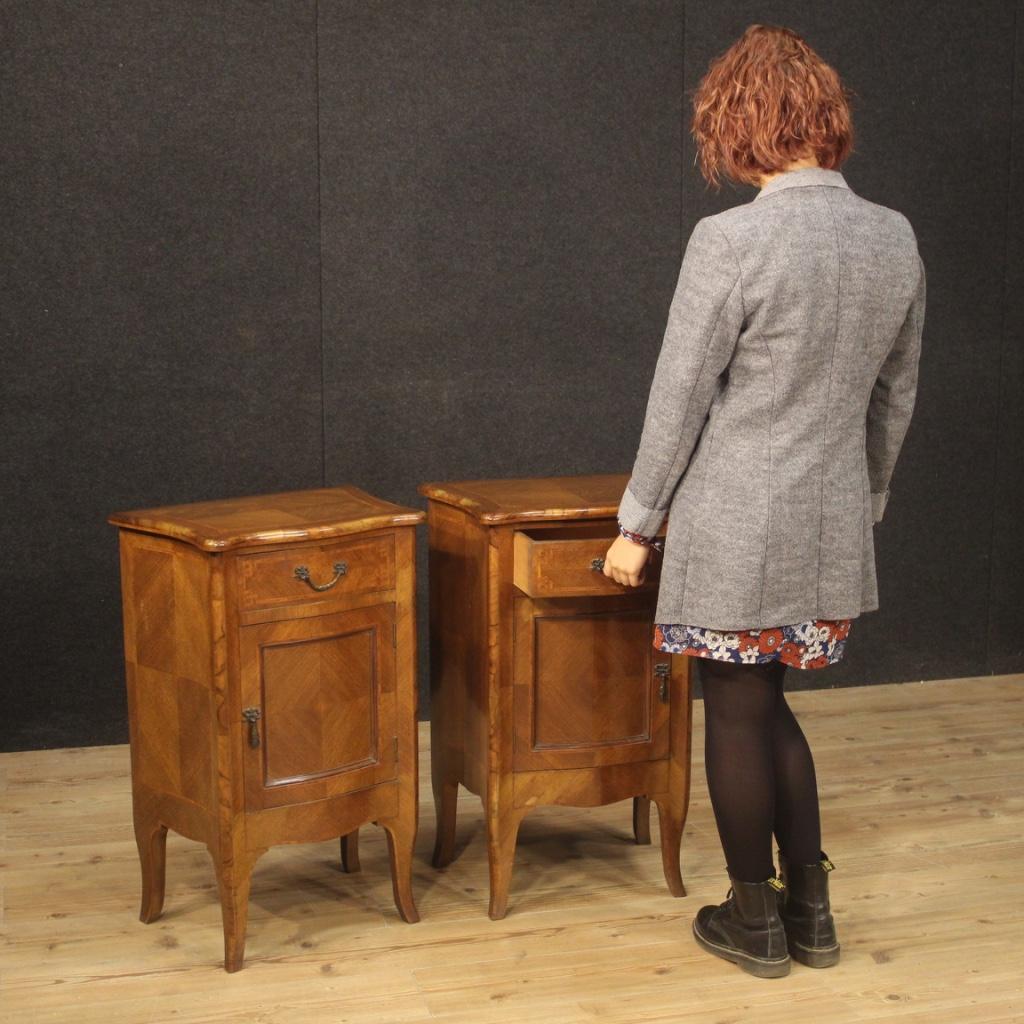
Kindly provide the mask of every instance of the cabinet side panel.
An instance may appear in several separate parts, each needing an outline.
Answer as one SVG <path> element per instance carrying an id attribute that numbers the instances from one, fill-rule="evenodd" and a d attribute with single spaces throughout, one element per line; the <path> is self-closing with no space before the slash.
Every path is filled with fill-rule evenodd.
<path id="1" fill-rule="evenodd" d="M 207 809 L 211 806 L 212 760 L 211 756 L 212 712 L 210 693 L 211 635 L 209 620 L 209 558 L 187 544 L 130 531 L 121 531 L 123 586 L 125 614 L 125 649 L 134 780 L 153 793 L 175 796 Z"/>
<path id="2" fill-rule="evenodd" d="M 491 693 L 489 671 L 489 632 L 491 627 L 488 589 L 491 530 L 482 526 L 468 514 L 462 513 L 463 518 L 466 579 L 464 583 L 466 601 L 464 629 L 466 636 L 466 663 L 467 683 L 465 785 L 473 792 L 485 797 L 490 754 L 489 723 Z"/>
<path id="3" fill-rule="evenodd" d="M 487 531 L 480 528 L 471 517 L 453 507 L 432 501 L 429 506 L 429 582 L 431 637 L 431 741 L 434 765 L 448 778 L 456 778 L 473 792 L 482 793 L 486 752 L 486 569 Z"/>

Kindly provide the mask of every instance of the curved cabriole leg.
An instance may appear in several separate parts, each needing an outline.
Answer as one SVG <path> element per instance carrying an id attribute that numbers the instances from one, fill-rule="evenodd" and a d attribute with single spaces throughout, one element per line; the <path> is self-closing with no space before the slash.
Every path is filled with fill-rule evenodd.
<path id="1" fill-rule="evenodd" d="M 431 863 L 436 869 L 445 867 L 454 859 L 454 848 L 456 832 L 456 812 L 459 783 L 454 780 L 440 780 L 434 776 L 432 783 L 436 815 L 436 829 L 435 844 Z"/>
<path id="2" fill-rule="evenodd" d="M 348 873 L 352 873 L 360 871 L 361 866 L 359 858 L 359 828 L 340 837 L 340 855 L 342 870 Z"/>
<path id="3" fill-rule="evenodd" d="M 379 821 L 386 833 L 388 846 L 394 901 L 402 919 L 408 923 L 416 923 L 421 919 L 415 905 L 411 886 L 413 851 L 417 830 L 416 822 L 397 819 Z"/>
<path id="4" fill-rule="evenodd" d="M 248 907 L 252 870 L 259 853 L 240 863 L 224 863 L 214 856 L 222 913 L 224 936 L 224 969 L 232 973 L 242 969 L 244 961 Z"/>
<path id="5" fill-rule="evenodd" d="M 529 808 L 511 808 L 502 815 L 489 815 L 487 823 L 487 829 L 490 887 L 489 917 L 493 920 L 500 920 L 506 915 L 508 897 L 513 867 L 515 850 L 519 827 Z"/>
<path id="6" fill-rule="evenodd" d="M 633 830 L 636 843 L 640 845 L 647 845 L 651 843 L 650 822 L 650 799 L 645 796 L 633 797 Z"/>
<path id="7" fill-rule="evenodd" d="M 162 914 L 165 890 L 166 843 L 167 827 L 157 822 L 135 822 L 135 833 L 140 861 L 142 880 L 142 892 L 139 918 L 144 923 L 152 923 Z"/>
<path id="8" fill-rule="evenodd" d="M 656 799 L 661 837 L 661 850 L 664 873 L 669 890 L 674 897 L 682 897 L 687 894 L 682 880 L 680 866 L 680 855 L 684 818 L 683 809 L 676 810 L 665 800 Z"/>

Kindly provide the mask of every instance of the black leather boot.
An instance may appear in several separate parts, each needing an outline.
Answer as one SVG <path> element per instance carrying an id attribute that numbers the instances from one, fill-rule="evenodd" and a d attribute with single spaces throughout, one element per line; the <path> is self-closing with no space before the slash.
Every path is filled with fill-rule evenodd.
<path id="1" fill-rule="evenodd" d="M 830 908 L 828 885 L 828 875 L 835 867 L 822 850 L 818 862 L 805 865 L 790 864 L 780 850 L 779 854 L 780 876 L 786 887 L 779 896 L 779 909 L 786 933 L 788 946 L 792 958 L 805 965 L 818 968 L 832 966 L 838 962 L 840 949 Z"/>
<path id="2" fill-rule="evenodd" d="M 791 967 L 784 927 L 778 911 L 778 894 L 783 884 L 774 876 L 757 883 L 740 881 L 729 875 L 731 886 L 724 904 L 703 906 L 698 912 L 693 922 L 693 934 L 698 944 L 710 953 L 735 963 L 743 970 L 758 977 L 780 977 L 788 974 Z"/>

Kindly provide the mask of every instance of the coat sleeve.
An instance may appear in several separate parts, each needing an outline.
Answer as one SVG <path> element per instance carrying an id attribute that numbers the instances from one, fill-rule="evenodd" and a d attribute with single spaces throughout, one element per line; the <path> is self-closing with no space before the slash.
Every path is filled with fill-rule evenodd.
<path id="1" fill-rule="evenodd" d="M 684 254 L 651 387 L 638 452 L 618 510 L 618 521 L 626 531 L 649 536 L 657 532 L 666 514 L 674 492 L 694 450 L 715 393 L 717 379 L 730 362 L 745 317 L 739 264 L 723 231 L 707 216 L 696 223 Z"/>
<path id="2" fill-rule="evenodd" d="M 881 521 L 889 496 L 889 483 L 910 422 L 915 403 L 926 296 L 926 277 L 923 262 L 918 254 L 919 278 L 906 317 L 882 366 L 870 396 L 866 422 L 866 451 L 873 521 Z"/>

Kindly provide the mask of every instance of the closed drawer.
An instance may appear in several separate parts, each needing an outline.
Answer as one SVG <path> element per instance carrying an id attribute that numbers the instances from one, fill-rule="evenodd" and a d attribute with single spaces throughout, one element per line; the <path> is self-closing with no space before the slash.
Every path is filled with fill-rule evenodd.
<path id="1" fill-rule="evenodd" d="M 645 569 L 643 582 L 636 588 L 617 583 L 603 574 L 603 557 L 619 532 L 614 524 L 590 523 L 540 529 L 516 530 L 514 537 L 514 584 L 529 596 L 537 598 L 612 595 L 656 589 L 660 577 L 661 557 L 660 552 L 652 551 Z"/>
<path id="2" fill-rule="evenodd" d="M 392 589 L 395 585 L 395 546 L 393 533 L 381 536 L 361 537 L 315 545 L 305 545 L 239 556 L 237 561 L 239 600 L 242 610 L 315 602 L 328 602 L 357 593 Z"/>

